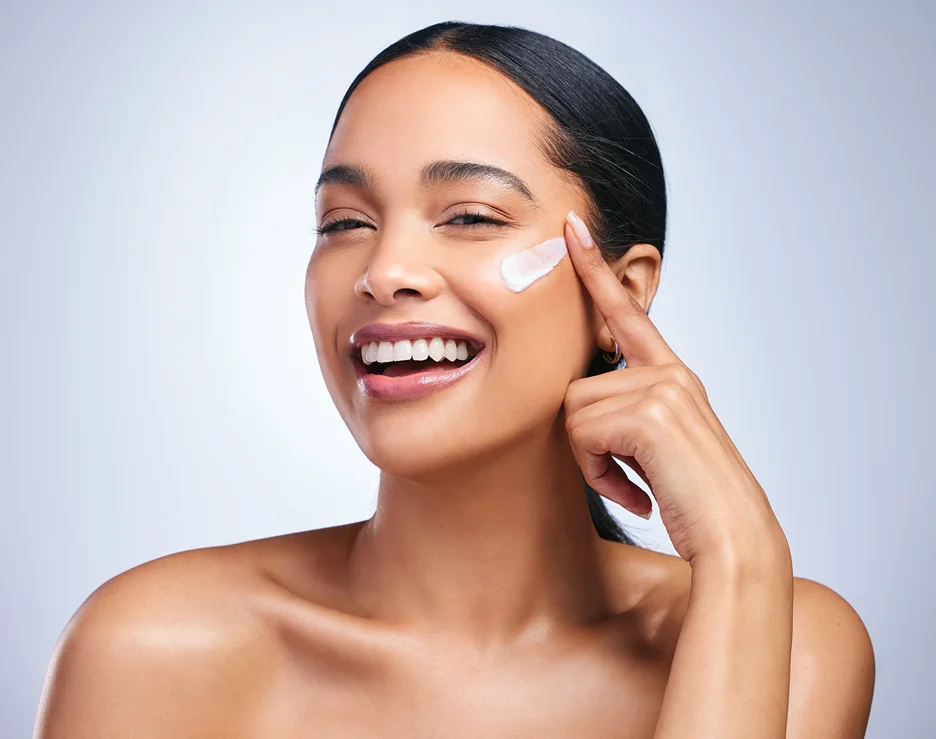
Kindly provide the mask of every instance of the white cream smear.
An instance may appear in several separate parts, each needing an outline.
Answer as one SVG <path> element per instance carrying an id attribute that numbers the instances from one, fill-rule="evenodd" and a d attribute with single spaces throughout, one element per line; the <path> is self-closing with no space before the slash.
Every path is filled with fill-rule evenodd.
<path id="1" fill-rule="evenodd" d="M 547 274 L 560 262 L 567 252 L 564 236 L 549 239 L 537 245 L 505 257 L 501 264 L 501 275 L 504 283 L 512 292 L 519 292 L 527 288 L 534 282 Z"/>

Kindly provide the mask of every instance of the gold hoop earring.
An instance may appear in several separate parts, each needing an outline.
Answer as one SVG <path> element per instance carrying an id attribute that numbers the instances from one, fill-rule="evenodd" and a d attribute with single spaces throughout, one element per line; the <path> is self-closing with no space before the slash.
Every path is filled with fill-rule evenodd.
<path id="1" fill-rule="evenodd" d="M 613 365 L 617 365 L 620 361 L 622 357 L 622 353 L 616 341 L 615 342 L 615 353 L 613 357 L 608 353 L 606 352 L 603 353 L 603 357 L 606 362 Z"/>

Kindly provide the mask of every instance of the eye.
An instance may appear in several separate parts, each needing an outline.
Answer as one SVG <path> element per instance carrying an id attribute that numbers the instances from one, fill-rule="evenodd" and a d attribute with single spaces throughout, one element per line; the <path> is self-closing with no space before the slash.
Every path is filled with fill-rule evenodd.
<path id="1" fill-rule="evenodd" d="M 444 225 L 461 225 L 469 227 L 486 226 L 499 226 L 508 225 L 507 221 L 491 217 L 483 214 L 466 211 L 455 215 Z M 463 223 L 454 223 L 461 219 L 466 219 L 473 222 Z"/>
<path id="2" fill-rule="evenodd" d="M 491 217 L 483 214 L 470 212 L 464 212 L 455 215 L 443 225 L 459 225 L 468 227 L 489 226 L 499 226 L 508 225 L 507 221 Z M 361 226 L 370 227 L 370 224 L 357 219 L 347 218 L 336 220 L 314 229 L 317 234 L 321 235 L 338 231 L 349 231 Z M 468 220 L 469 222 L 458 223 L 459 220 Z"/>
<path id="3" fill-rule="evenodd" d="M 352 230 L 354 224 L 367 227 L 369 224 L 366 223 L 357 219 L 344 218 L 346 219 L 336 220 L 314 229 L 318 235 L 322 235 L 334 231 L 339 231 Z M 350 226 L 347 224 L 353 224 Z"/>

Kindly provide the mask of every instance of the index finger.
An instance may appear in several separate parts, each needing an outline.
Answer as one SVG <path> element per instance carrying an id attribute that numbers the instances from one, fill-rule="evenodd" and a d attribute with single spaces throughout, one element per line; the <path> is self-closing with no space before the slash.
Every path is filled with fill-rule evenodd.
<path id="1" fill-rule="evenodd" d="M 682 363 L 666 342 L 643 308 L 622 284 L 593 241 L 584 222 L 573 210 L 566 217 L 565 237 L 571 260 L 576 271 L 595 303 L 626 361 L 627 366 L 654 365 L 676 362 Z M 586 248 L 587 243 L 594 245 Z"/>

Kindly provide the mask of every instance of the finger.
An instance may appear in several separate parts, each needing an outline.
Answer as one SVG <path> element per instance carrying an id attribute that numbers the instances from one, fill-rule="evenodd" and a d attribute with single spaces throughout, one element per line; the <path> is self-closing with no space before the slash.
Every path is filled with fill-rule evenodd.
<path id="1" fill-rule="evenodd" d="M 584 243 L 594 243 L 583 221 L 574 211 L 569 211 L 565 228 L 565 236 L 571 260 L 576 271 L 591 296 L 622 353 L 628 367 L 681 361 L 665 341 L 642 307 L 621 283 L 596 246 L 585 248 Z"/>
<path id="2" fill-rule="evenodd" d="M 618 414 L 624 412 L 633 404 L 644 397 L 644 393 L 634 392 L 622 395 L 607 396 L 577 410 L 573 411 L 566 406 L 565 410 L 567 417 L 566 427 L 568 431 L 577 424 L 596 417 L 609 414 Z M 611 456 L 627 465 L 638 475 L 652 492 L 653 488 L 645 472 L 639 462 L 632 456 L 611 452 Z"/>
<path id="3" fill-rule="evenodd" d="M 683 386 L 692 396 L 700 410 L 708 404 L 707 395 L 698 377 L 683 363 L 670 363 L 666 364 L 629 368 L 629 372 L 608 372 L 593 376 L 578 378 L 570 382 L 563 401 L 568 413 L 572 413 L 583 407 L 612 396 L 634 392 L 660 382 L 671 382 Z"/>
<path id="4" fill-rule="evenodd" d="M 593 485 L 593 489 L 632 513 L 646 520 L 651 518 L 653 511 L 652 499 L 637 485 L 629 479 L 624 469 L 614 461 L 611 456 L 607 456 L 609 469 L 613 469 L 615 477 L 619 482 L 614 490 L 609 492 L 603 492 Z"/>
<path id="5" fill-rule="evenodd" d="M 646 493 L 628 478 L 626 473 L 614 460 L 610 452 L 601 450 L 607 436 L 609 415 L 589 419 L 575 426 L 570 433 L 570 438 L 573 454 L 588 485 L 600 494 L 615 502 L 636 515 L 649 520 L 652 513 L 652 501 Z"/>
<path id="6" fill-rule="evenodd" d="M 630 398 L 626 405 L 619 406 L 621 410 L 646 394 L 657 394 L 664 398 L 670 398 L 680 416 L 687 420 L 687 413 L 696 412 L 729 453 L 743 466 L 747 466 L 742 456 L 712 408 L 697 376 L 683 364 L 671 364 L 633 368 L 626 372 L 610 372 L 595 376 L 574 380 L 567 389 L 563 405 L 567 415 L 586 413 L 589 408 L 597 408 L 590 415 L 601 412 L 608 399 L 617 396 L 624 396 Z M 685 391 L 693 405 L 679 401 L 678 392 L 680 388 Z"/>
<path id="7" fill-rule="evenodd" d="M 634 456 L 620 455 L 612 453 L 612 457 L 622 462 L 639 476 L 647 487 L 653 492 L 653 488 L 643 468 Z"/>

